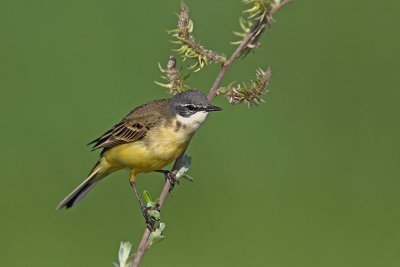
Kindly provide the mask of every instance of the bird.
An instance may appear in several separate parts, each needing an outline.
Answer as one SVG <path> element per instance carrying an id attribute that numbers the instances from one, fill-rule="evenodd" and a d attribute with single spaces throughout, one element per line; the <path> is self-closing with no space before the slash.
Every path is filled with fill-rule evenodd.
<path id="1" fill-rule="evenodd" d="M 136 187 L 136 176 L 140 173 L 145 173 L 157 171 L 163 172 L 162 169 L 183 154 L 194 134 L 205 121 L 210 112 L 223 110 L 222 108 L 212 105 L 206 96 L 197 89 L 190 89 L 179 93 L 170 98 L 155 100 L 142 105 L 134 109 L 129 113 L 118 123 L 98 138 L 87 145 L 93 145 L 92 150 L 101 149 L 100 158 L 84 181 L 60 202 L 56 209 L 68 209 L 79 203 L 88 192 L 104 178 L 114 172 L 124 169 L 130 170 L 129 180 L 147 223 L 149 219 L 146 208 L 142 202 Z"/>

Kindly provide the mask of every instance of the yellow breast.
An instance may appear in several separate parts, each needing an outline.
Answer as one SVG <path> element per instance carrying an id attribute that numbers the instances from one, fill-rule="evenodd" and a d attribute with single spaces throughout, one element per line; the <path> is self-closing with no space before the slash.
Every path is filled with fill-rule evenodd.
<path id="1" fill-rule="evenodd" d="M 111 149 L 104 154 L 104 158 L 112 167 L 117 169 L 130 168 L 136 173 L 145 172 L 149 172 L 161 169 L 176 159 L 186 148 L 193 134 L 182 126 L 178 127 L 176 123 L 174 122 L 166 126 L 155 127 L 148 131 L 144 139 L 134 142 L 117 146 Z"/>

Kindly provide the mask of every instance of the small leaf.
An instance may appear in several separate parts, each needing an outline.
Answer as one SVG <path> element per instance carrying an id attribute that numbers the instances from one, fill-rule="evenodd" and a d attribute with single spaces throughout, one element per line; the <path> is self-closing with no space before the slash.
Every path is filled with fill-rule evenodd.
<path id="1" fill-rule="evenodd" d="M 177 166 L 178 172 L 177 170 L 176 177 L 179 178 L 183 175 L 188 171 L 191 164 L 191 157 L 185 154 L 181 159 L 181 160 Z"/>
<path id="2" fill-rule="evenodd" d="M 186 4 L 181 0 L 181 11 L 178 17 L 178 27 L 177 29 L 166 31 L 175 39 L 173 42 L 181 46 L 177 49 L 172 50 L 178 53 L 183 57 L 183 62 L 187 59 L 193 59 L 194 63 L 188 69 L 194 69 L 195 72 L 200 70 L 206 65 L 213 63 L 226 63 L 226 57 L 221 54 L 205 48 L 205 47 L 196 41 L 192 34 L 193 30 L 193 21 L 189 17 L 189 10 Z"/>
<path id="3" fill-rule="evenodd" d="M 149 246 L 153 246 L 152 245 L 161 241 L 165 239 L 165 236 L 159 235 L 155 236 L 154 235 L 149 243 Z"/>
<path id="4" fill-rule="evenodd" d="M 271 69 L 268 67 L 266 71 L 259 69 L 256 72 L 256 79 L 250 81 L 250 82 L 241 84 L 233 83 L 224 88 L 220 88 L 217 90 L 217 94 L 221 94 L 226 96 L 230 103 L 234 104 L 245 103 L 250 107 L 254 105 L 258 105 L 259 103 L 264 101 L 261 98 L 263 94 L 269 90 L 267 90 L 271 76 Z"/>
<path id="5" fill-rule="evenodd" d="M 146 203 L 152 203 L 152 199 L 150 194 L 146 189 L 143 193 L 144 198 Z"/>
<path id="6" fill-rule="evenodd" d="M 132 247 L 131 243 L 127 242 L 121 242 L 119 253 L 119 255 L 118 257 L 120 262 L 126 262 L 126 261 L 129 257 L 130 252 Z"/>
<path id="7" fill-rule="evenodd" d="M 184 174 L 181 176 L 191 182 L 194 182 L 194 178 L 186 174 Z"/>
<path id="8" fill-rule="evenodd" d="M 150 209 L 149 211 L 148 209 L 148 214 L 150 215 L 153 220 L 158 221 L 160 220 L 160 212 L 158 210 L 154 209 Z"/>
<path id="9" fill-rule="evenodd" d="M 184 82 L 188 76 L 188 75 L 182 76 L 184 75 L 181 75 L 180 71 L 176 66 L 176 60 L 174 57 L 170 56 L 165 69 L 160 65 L 162 64 L 158 64 L 160 71 L 165 75 L 161 76 L 161 78 L 169 82 L 167 83 L 163 83 L 155 81 L 156 84 L 162 87 L 169 89 L 169 92 L 174 95 L 179 92 L 183 91 L 189 88 Z"/>
<path id="10" fill-rule="evenodd" d="M 243 3 L 251 6 L 249 8 L 243 11 L 243 15 L 240 19 L 239 22 L 242 32 L 234 32 L 235 35 L 240 37 L 241 40 L 230 43 L 237 45 L 241 44 L 248 35 L 252 34 L 250 40 L 246 43 L 246 47 L 241 51 L 241 56 L 245 56 L 252 50 L 260 46 L 260 39 L 262 35 L 265 31 L 270 29 L 273 21 L 272 15 L 281 7 L 283 2 L 287 2 L 290 0 L 242 0 Z"/>
<path id="11" fill-rule="evenodd" d="M 121 242 L 118 255 L 119 264 L 115 263 L 113 263 L 113 266 L 116 267 L 127 267 L 131 265 L 131 262 L 127 260 L 129 259 L 132 246 L 131 243 L 127 242 Z"/>
<path id="12" fill-rule="evenodd" d="M 149 237 L 148 244 L 149 247 L 156 243 L 160 242 L 161 241 L 165 238 L 162 234 L 163 230 L 164 231 L 166 224 L 161 222 L 160 224 L 159 222 L 158 228 L 152 231 Z"/>

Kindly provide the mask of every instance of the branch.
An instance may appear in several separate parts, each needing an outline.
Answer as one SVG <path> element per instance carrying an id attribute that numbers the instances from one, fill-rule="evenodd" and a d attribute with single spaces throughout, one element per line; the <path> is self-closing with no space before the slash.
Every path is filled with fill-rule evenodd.
<path id="1" fill-rule="evenodd" d="M 133 261 L 132 263 L 132 267 L 138 267 L 142 258 L 142 257 L 149 247 L 148 244 L 149 237 L 151 233 L 151 231 L 147 226 L 142 237 L 138 248 Z M 159 209 L 160 211 L 162 207 L 169 192 L 170 192 L 171 186 L 169 179 L 168 180 L 167 178 L 159 198 Z M 184 152 L 175 162 L 171 171 L 176 173 L 176 172 L 181 164 L 181 162 L 183 159 Z"/>
<path id="2" fill-rule="evenodd" d="M 275 13 L 284 6 L 292 2 L 294 0 L 283 0 L 283 1 L 279 3 L 279 4 L 274 7 L 271 14 L 274 14 Z"/>
<path id="3" fill-rule="evenodd" d="M 242 52 L 244 51 L 248 44 L 254 36 L 256 32 L 257 31 L 253 30 L 244 38 L 242 42 L 234 52 L 226 63 L 222 65 L 221 69 L 217 76 L 217 77 L 212 86 L 207 97 L 211 101 L 217 94 L 216 92 L 218 87 L 226 73 L 230 67 Z"/>
<path id="4" fill-rule="evenodd" d="M 142 257 L 149 247 L 148 244 L 149 237 L 151 233 L 151 230 L 147 227 L 144 232 L 137 251 L 135 255 L 134 259 L 132 263 L 132 267 L 136 267 L 139 266 Z M 166 183 L 165 183 L 159 198 L 159 208 L 161 209 L 164 202 L 168 193 L 169 193 L 171 186 L 171 185 L 168 179 L 167 179 Z"/>
<path id="5" fill-rule="evenodd" d="M 258 33 L 259 27 L 263 22 L 259 21 L 247 35 L 242 41 L 235 51 L 233 53 L 227 62 L 223 64 L 219 73 L 218 74 L 216 79 L 212 85 L 212 86 L 207 97 L 210 101 L 215 98 L 217 94 L 217 90 L 223 78 L 230 67 L 247 47 L 248 45 L 256 35 Z M 284 0 L 279 4 L 277 5 L 271 10 L 270 15 L 271 16 L 274 14 L 281 8 L 292 1 L 293 0 Z"/>
<path id="6" fill-rule="evenodd" d="M 222 66 L 220 71 L 211 87 L 207 97 L 210 101 L 214 99 L 217 94 L 217 89 L 224 77 L 227 72 L 231 66 L 241 54 L 244 50 L 245 51 L 249 44 L 258 33 L 260 25 L 266 22 L 259 21 L 247 35 L 240 44 L 230 57 Z M 140 243 L 132 263 L 132 267 L 138 267 L 144 254 L 149 248 L 148 243 L 149 237 L 152 231 L 148 228 L 146 228 L 141 239 Z M 171 185 L 168 178 L 165 183 L 161 193 L 159 197 L 159 208 L 160 211 L 171 188 Z M 269 16 L 271 16 L 275 13 L 281 8 L 293 0 L 283 0 L 280 4 L 276 5 L 270 12 Z M 184 152 L 175 162 L 171 172 L 176 172 L 180 165 L 183 158 Z M 266 26 L 270 26 L 269 21 L 268 21 Z"/>

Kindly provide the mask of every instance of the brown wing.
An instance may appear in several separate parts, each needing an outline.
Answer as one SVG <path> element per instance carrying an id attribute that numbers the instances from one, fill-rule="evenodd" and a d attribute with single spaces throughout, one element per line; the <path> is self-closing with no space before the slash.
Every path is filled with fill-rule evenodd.
<path id="1" fill-rule="evenodd" d="M 89 143 L 89 145 L 94 144 L 92 149 L 105 148 L 105 149 L 114 147 L 123 144 L 134 142 L 143 139 L 146 135 L 147 131 L 159 123 L 161 123 L 166 114 L 164 113 L 165 105 L 167 100 L 157 100 L 139 107 L 130 112 L 123 120 L 114 126 L 114 127 L 98 138 Z"/>

